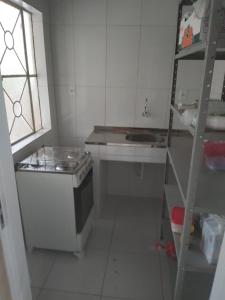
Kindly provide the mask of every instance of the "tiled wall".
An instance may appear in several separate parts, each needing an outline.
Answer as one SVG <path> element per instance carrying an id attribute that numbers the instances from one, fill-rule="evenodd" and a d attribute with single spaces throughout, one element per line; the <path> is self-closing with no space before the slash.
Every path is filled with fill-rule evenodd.
<path id="1" fill-rule="evenodd" d="M 50 0 L 51 8 L 51 17 L 52 49 L 53 56 L 58 119 L 61 142 L 65 144 L 73 144 L 82 142 L 90 133 L 95 125 L 150 127 L 166 128 L 168 126 L 169 96 L 172 62 L 174 47 L 177 6 L 177 0 Z M 152 117 L 147 119 L 142 116 L 146 96 L 151 100 Z"/>
<path id="2" fill-rule="evenodd" d="M 148 127 L 167 128 L 168 124 L 172 65 L 175 41 L 178 0 L 49 0 L 51 15 L 51 31 L 55 92 L 56 96 L 59 133 L 61 143 L 66 145 L 81 144 L 90 133 L 95 125 Z M 192 61 L 181 61 L 179 68 L 179 73 L 177 85 L 177 101 L 191 102 L 199 97 L 200 82 L 202 74 L 202 62 Z M 142 115 L 146 96 L 151 100 L 151 117 L 145 119 Z M 220 61 L 218 65 L 224 72 L 224 67 Z M 215 83 L 219 82 L 216 77 Z"/>
<path id="3" fill-rule="evenodd" d="M 93 129 L 93 125 L 131 126 L 167 128 L 169 115 L 171 75 L 175 43 L 177 11 L 178 0 L 50 0 L 51 18 L 52 48 L 58 123 L 61 145 L 81 145 Z M 116 163 L 107 163 L 107 192 L 111 194 L 158 197 L 161 195 L 164 175 L 163 166 L 145 165 L 143 177 L 139 177 L 140 164 Z M 180 63 L 180 74 L 177 84 L 177 99 L 186 102 L 195 100 L 199 95 L 200 82 L 202 71 L 202 62 L 193 62 L 189 61 Z M 143 118 L 142 114 L 146 96 L 151 100 L 151 118 Z"/>

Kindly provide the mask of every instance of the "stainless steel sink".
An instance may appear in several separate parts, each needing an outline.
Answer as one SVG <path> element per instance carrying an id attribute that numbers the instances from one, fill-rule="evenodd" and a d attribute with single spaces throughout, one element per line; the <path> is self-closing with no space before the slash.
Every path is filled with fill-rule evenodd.
<path id="1" fill-rule="evenodd" d="M 128 133 L 126 136 L 126 140 L 136 142 L 142 142 L 157 143 L 161 143 L 165 141 L 164 137 L 161 136 L 157 134 L 139 133 Z"/>

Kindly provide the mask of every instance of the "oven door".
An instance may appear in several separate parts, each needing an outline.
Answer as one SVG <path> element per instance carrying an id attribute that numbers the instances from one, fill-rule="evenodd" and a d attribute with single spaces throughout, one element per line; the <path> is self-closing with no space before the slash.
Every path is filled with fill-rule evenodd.
<path id="1" fill-rule="evenodd" d="M 94 203 L 93 198 L 93 170 L 91 169 L 79 187 L 75 188 L 74 189 L 75 212 L 76 220 L 76 232 L 79 234 L 82 230 L 87 220 L 92 208 Z"/>

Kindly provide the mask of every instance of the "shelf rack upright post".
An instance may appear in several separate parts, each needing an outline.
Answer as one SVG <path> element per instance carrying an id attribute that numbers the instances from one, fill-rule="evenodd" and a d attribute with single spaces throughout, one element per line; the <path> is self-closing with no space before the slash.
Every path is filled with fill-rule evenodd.
<path id="1" fill-rule="evenodd" d="M 179 197 L 181 198 L 180 203 L 185 209 L 184 225 L 182 237 L 173 234 L 177 255 L 177 270 L 176 281 L 174 291 L 174 300 L 183 300 L 182 295 L 184 285 L 185 271 L 190 270 L 197 272 L 209 272 L 213 274 L 215 270 L 214 266 L 209 265 L 201 252 L 200 247 L 190 249 L 190 229 L 195 212 L 221 213 L 221 208 L 225 213 L 225 203 L 221 202 L 222 196 L 225 195 L 225 177 L 224 173 L 215 175 L 215 180 L 213 179 L 214 175 L 208 170 L 202 169 L 204 141 L 208 139 L 213 140 L 225 140 L 225 132 L 208 132 L 206 124 L 209 110 L 210 97 L 212 82 L 215 60 L 225 60 L 225 51 L 219 44 L 224 23 L 224 10 L 222 4 L 222 0 L 210 0 L 208 30 L 206 39 L 195 44 L 185 49 L 179 50 L 178 43 L 179 30 L 183 6 L 192 4 L 193 1 L 184 0 L 179 2 L 177 29 L 177 34 L 173 73 L 172 81 L 170 118 L 168 134 L 168 147 L 165 178 L 165 186 L 164 199 L 167 204 L 170 216 L 172 207 L 176 205 Z M 192 138 L 181 140 L 182 148 L 187 155 L 187 160 L 185 155 L 180 157 L 176 151 L 176 146 L 171 146 L 172 135 L 174 131 L 173 126 L 173 120 L 180 115 L 179 111 L 175 105 L 177 76 L 178 76 L 178 64 L 181 59 L 188 60 L 203 60 L 203 74 L 200 94 L 199 98 L 197 123 L 195 127 L 186 125 L 186 129 Z M 212 184 L 217 181 L 215 184 L 215 190 L 219 192 L 218 200 L 210 202 L 211 192 L 206 193 L 211 188 L 206 184 Z M 176 186 L 169 185 L 168 180 L 170 165 L 176 179 Z M 225 92 L 225 84 L 223 84 L 223 90 L 221 98 L 223 101 Z M 188 170 L 182 170 L 185 164 Z"/>

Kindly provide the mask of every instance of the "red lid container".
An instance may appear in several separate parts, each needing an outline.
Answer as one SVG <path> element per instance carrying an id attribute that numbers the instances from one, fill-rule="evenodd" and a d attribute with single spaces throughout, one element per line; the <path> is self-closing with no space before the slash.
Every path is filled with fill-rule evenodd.
<path id="1" fill-rule="evenodd" d="M 204 144 L 204 152 L 205 156 L 209 157 L 216 156 L 225 156 L 225 142 L 215 141 L 209 141 Z"/>
<path id="2" fill-rule="evenodd" d="M 174 207 L 172 211 L 172 216 L 171 214 L 172 220 L 172 222 L 175 224 L 179 225 L 183 225 L 184 221 L 185 209 L 181 207 Z"/>

